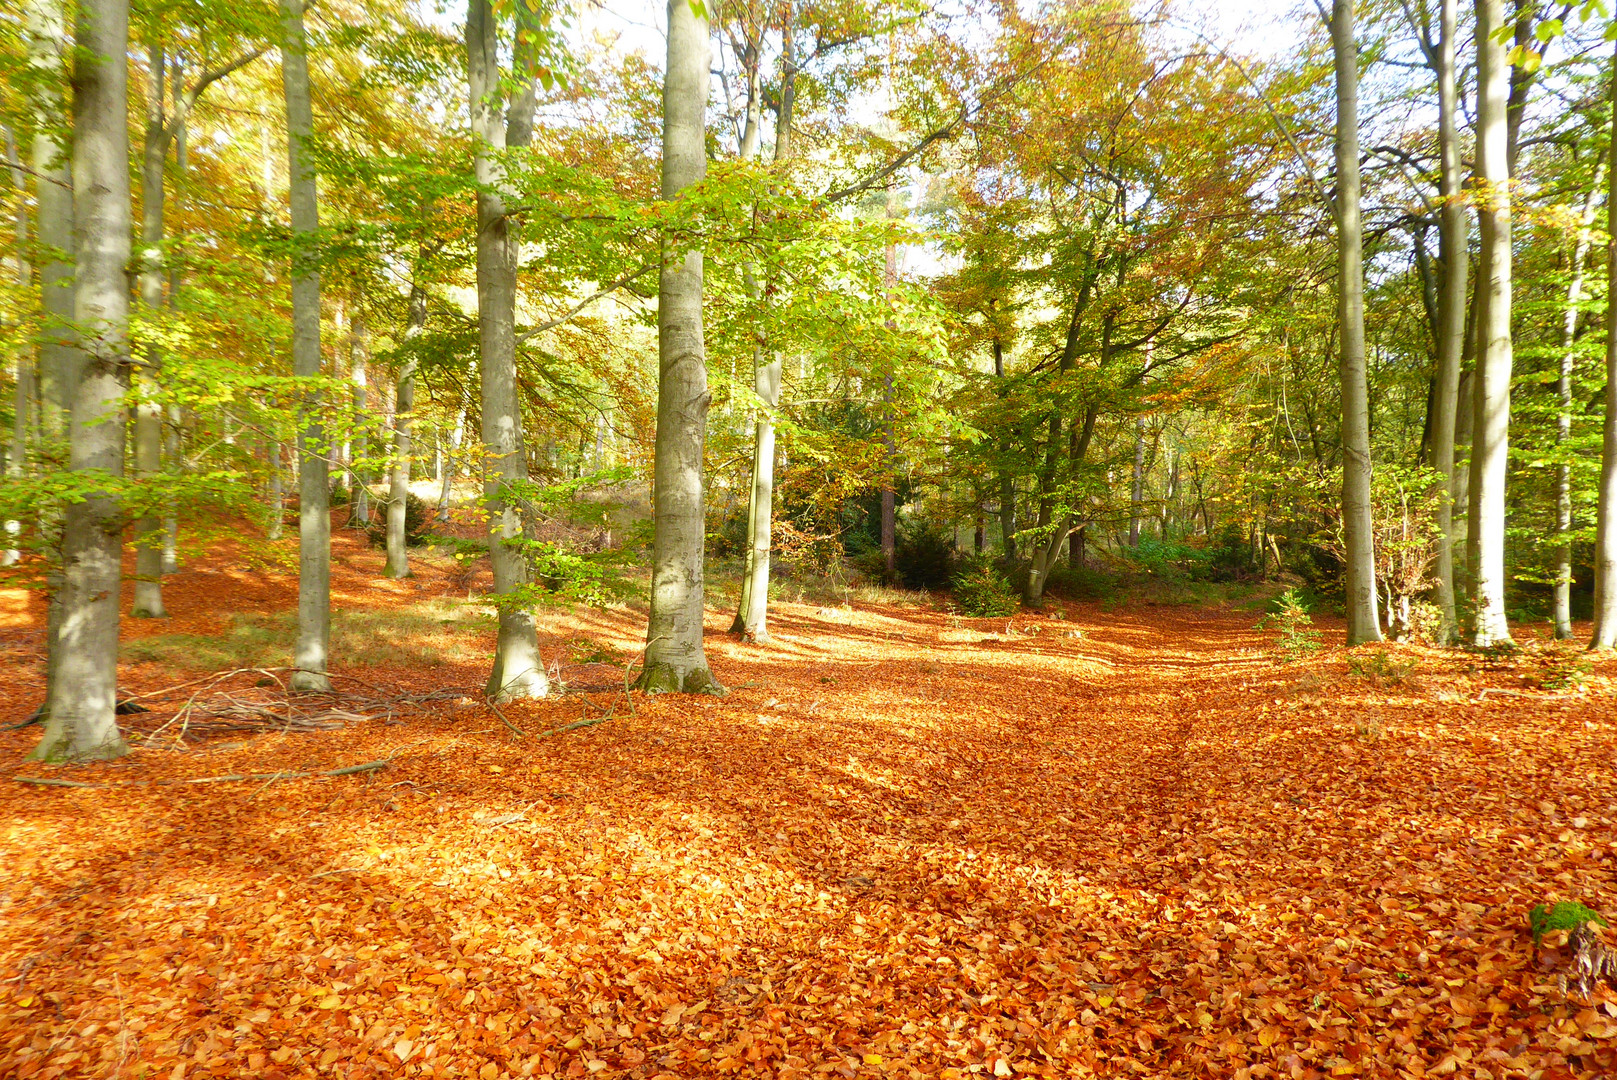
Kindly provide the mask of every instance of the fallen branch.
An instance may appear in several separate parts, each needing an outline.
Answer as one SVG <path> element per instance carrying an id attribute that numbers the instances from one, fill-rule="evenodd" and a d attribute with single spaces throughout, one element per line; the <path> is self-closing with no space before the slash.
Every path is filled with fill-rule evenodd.
<path id="1" fill-rule="evenodd" d="M 273 781 L 283 779 L 319 777 L 333 778 L 370 772 L 386 768 L 391 763 L 391 759 L 383 759 L 324 771 L 285 771 L 261 774 L 230 774 L 181 780 L 157 780 L 156 784 L 199 784 L 254 781 Z M 45 786 L 80 788 L 100 788 L 131 785 L 110 785 L 39 777 L 13 776 L 15 782 Z"/>
<path id="2" fill-rule="evenodd" d="M 542 733 L 537 737 L 542 738 L 584 728 L 595 726 L 600 724 L 609 717 L 603 717 L 580 720 L 569 723 Z"/>
<path id="3" fill-rule="evenodd" d="M 491 698 L 485 700 L 489 707 L 507 728 L 519 737 L 526 737 L 526 733 L 516 726 L 508 719 Z"/>
<path id="4" fill-rule="evenodd" d="M 85 782 L 35 777 L 16 776 L 12 777 L 15 782 L 45 786 L 76 788 L 100 788 L 106 785 Z"/>

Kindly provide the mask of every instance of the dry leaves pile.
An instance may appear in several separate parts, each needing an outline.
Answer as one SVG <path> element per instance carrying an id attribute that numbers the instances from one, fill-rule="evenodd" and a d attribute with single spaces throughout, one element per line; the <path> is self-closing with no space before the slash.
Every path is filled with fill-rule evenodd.
<path id="1" fill-rule="evenodd" d="M 1424 656 L 1420 686 L 1355 677 L 1341 652 L 1278 666 L 1248 615 L 1165 608 L 965 624 L 936 613 L 867 607 L 833 618 L 787 605 L 770 649 L 711 638 L 710 656 L 730 698 L 645 700 L 594 727 L 519 741 L 481 703 L 451 701 L 405 722 L 205 740 L 184 750 L 140 749 L 118 765 L 61 771 L 23 764 L 33 731 L 0 738 L 7 772 L 110 783 L 100 790 L 4 784 L 0 799 L 0 1077 L 688 1076 L 1603 1077 L 1617 1075 L 1617 995 L 1565 1002 L 1553 986 L 1565 948 L 1534 955 L 1525 915 L 1535 901 L 1564 896 L 1614 914 L 1614 701 L 1599 685 L 1581 694 L 1478 695 L 1513 678 L 1457 657 Z M 186 626 L 206 626 L 215 605 L 290 604 L 290 581 L 216 566 L 174 578 L 170 601 Z M 36 607 L 0 610 L 0 660 L 25 674 L 0 690 L 1 718 L 25 714 L 38 690 Z M 339 605 L 407 604 L 449 588 L 449 569 L 384 584 L 357 548 L 338 578 Z M 551 618 L 552 650 L 582 635 L 633 655 L 642 620 L 622 611 Z M 478 683 L 481 671 L 448 667 L 356 673 L 415 694 Z M 591 716 L 581 696 L 505 710 L 530 734 Z M 352 775 L 196 785 L 156 783 L 225 774 L 315 773 L 387 758 L 389 768 Z M 174 683 L 173 673 L 140 664 L 126 673 L 135 692 Z"/>

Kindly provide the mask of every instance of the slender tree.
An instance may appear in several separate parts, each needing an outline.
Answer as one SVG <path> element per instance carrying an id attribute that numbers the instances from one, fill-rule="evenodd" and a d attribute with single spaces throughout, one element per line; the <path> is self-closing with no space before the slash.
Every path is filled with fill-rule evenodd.
<path id="1" fill-rule="evenodd" d="M 386 577 L 403 578 L 410 576 L 406 529 L 406 514 L 413 449 L 412 437 L 416 365 L 411 358 L 398 373 L 395 392 L 394 443 L 391 464 L 386 530 Z M 412 281 L 404 338 L 407 343 L 419 337 L 425 329 L 427 313 L 427 294 L 419 278 L 419 269 L 417 279 Z"/>
<path id="2" fill-rule="evenodd" d="M 1617 647 L 1617 332 L 1617 288 L 1608 288 L 1607 311 L 1606 381 L 1604 394 L 1603 451 L 1598 493 L 1597 528 L 1594 558 L 1595 570 L 1595 620 L 1590 645 L 1592 649 L 1605 650 Z M 1617 282 L 1617 77 L 1612 79 L 1613 133 L 1607 170 L 1607 207 L 1608 229 L 1607 263 L 1610 282 Z M 1614 57 L 1613 72 L 1617 75 L 1617 57 Z"/>
<path id="3" fill-rule="evenodd" d="M 1512 269 L 1509 176 L 1507 165 L 1507 109 L 1508 75 L 1504 47 L 1495 37 L 1503 22 L 1503 0 L 1476 0 L 1478 61 L 1477 155 L 1478 213 L 1481 240 L 1478 288 L 1478 343 L 1476 364 L 1470 494 L 1469 563 L 1475 586 L 1473 642 L 1482 647 L 1511 641 L 1505 613 L 1505 489 L 1508 466 L 1508 437 L 1512 359 L 1511 318 Z"/>
<path id="4" fill-rule="evenodd" d="M 1465 339 L 1469 260 L 1466 211 L 1461 190 L 1462 181 L 1457 117 L 1456 52 L 1458 0 L 1440 0 L 1438 35 L 1434 42 L 1425 27 L 1418 28 L 1423 52 L 1436 77 L 1438 93 L 1439 175 L 1440 202 L 1439 257 L 1441 272 L 1437 325 L 1437 363 L 1431 431 L 1432 466 L 1442 479 L 1445 497 L 1437 504 L 1436 602 L 1442 614 L 1441 638 L 1445 641 L 1453 640 L 1457 632 L 1454 561 L 1455 449 L 1460 376 Z"/>
<path id="5" fill-rule="evenodd" d="M 33 421 L 35 393 L 35 358 L 31 349 L 18 349 L 16 359 L 13 433 L 7 465 L 7 475 L 14 478 L 24 475 L 33 438 Z M 25 201 L 26 177 L 20 162 L 13 131 L 7 126 L 4 132 L 8 176 L 16 193 L 14 269 L 19 289 L 26 292 L 32 284 L 32 269 L 27 254 L 31 230 Z M 21 551 L 12 545 L 0 553 L 0 566 L 12 566 L 21 559 Z M 10 518 L 3 525 L 6 541 L 11 544 L 21 532 L 21 522 Z"/>
<path id="6" fill-rule="evenodd" d="M 1336 0 L 1329 23 L 1333 49 L 1337 97 L 1336 164 L 1337 186 L 1334 203 L 1338 235 L 1338 316 L 1340 339 L 1339 377 L 1341 382 L 1343 479 L 1341 505 L 1346 556 L 1345 585 L 1349 645 L 1381 640 L 1373 545 L 1368 387 L 1365 345 L 1358 121 L 1358 54 L 1354 16 L 1354 0 Z"/>
<path id="7" fill-rule="evenodd" d="M 685 238 L 665 237 L 658 302 L 659 358 L 658 402 L 654 468 L 654 558 L 646 659 L 639 685 L 648 692 L 674 691 L 724 693 L 709 669 L 703 648 L 705 526 L 703 456 L 709 405 L 703 324 L 703 254 Z M 705 11 L 699 15 L 689 0 L 669 0 L 666 68 L 663 87 L 662 196 L 672 200 L 706 175 L 705 113 L 709 86 L 709 29 Z"/>
<path id="8" fill-rule="evenodd" d="M 1590 228 L 1594 220 L 1604 172 L 1603 162 L 1597 169 L 1580 214 L 1579 227 L 1571 250 L 1571 271 L 1562 330 L 1561 352 L 1556 390 L 1558 406 L 1555 443 L 1564 452 L 1572 433 L 1576 341 L 1584 289 L 1585 268 L 1590 240 Z M 1556 466 L 1554 485 L 1557 538 L 1553 606 L 1554 633 L 1557 639 L 1568 640 L 1574 636 L 1571 606 L 1573 578 L 1571 531 L 1574 527 L 1572 468 L 1569 461 L 1564 460 Z"/>
<path id="9" fill-rule="evenodd" d="M 760 334 L 754 350 L 754 389 L 762 404 L 755 422 L 745 570 L 737 612 L 731 630 L 752 641 L 768 640 L 767 616 L 772 540 L 772 519 L 775 459 L 775 428 L 773 410 L 780 405 L 782 358 L 770 351 L 768 341 Z M 774 161 L 778 166 L 789 160 L 795 96 L 796 67 L 794 9 L 788 3 L 784 33 L 781 88 L 778 102 Z M 749 81 L 748 118 L 741 145 L 743 159 L 757 154 L 762 99 L 756 69 L 757 46 L 752 46 L 753 64 Z"/>
<path id="10" fill-rule="evenodd" d="M 296 376 L 309 377 L 321 374 L 320 313 L 320 275 L 314 247 L 318 223 L 317 180 L 308 159 L 308 142 L 312 135 L 312 109 L 304 22 L 305 0 L 280 0 L 283 30 L 282 67 L 288 134 L 288 167 L 293 245 L 292 276 L 293 338 L 293 368 Z M 330 636 L 330 516 L 329 463 L 324 449 L 325 433 L 316 416 L 316 403 L 306 397 L 300 410 L 297 444 L 299 471 L 299 578 L 298 633 L 291 686 L 298 690 L 329 690 L 331 684 L 326 674 Z"/>
<path id="11" fill-rule="evenodd" d="M 84 356 L 72 403 L 70 469 L 90 480 L 121 478 L 127 421 L 123 406 L 130 379 L 128 269 L 131 253 L 130 157 L 127 127 L 128 0 L 80 0 L 74 72 L 72 159 L 75 232 L 74 313 Z M 115 757 L 127 752 L 115 716 L 122 543 L 121 507 L 114 491 L 103 488 L 69 505 L 63 522 L 61 621 L 43 736 L 31 756 L 43 760 L 83 760 Z"/>
<path id="12" fill-rule="evenodd" d="M 515 223 L 506 210 L 508 196 L 502 158 L 507 148 L 528 144 L 536 101 L 532 75 L 506 111 L 498 55 L 498 25 L 489 0 L 469 0 L 466 32 L 477 195 L 476 278 L 477 282 L 485 505 L 488 513 L 490 550 L 499 623 L 495 657 L 486 692 L 499 701 L 546 696 L 550 689 L 538 647 L 536 624 L 522 591 L 528 582 L 527 560 L 520 546 L 523 534 L 519 487 L 529 479 L 517 386 L 515 316 L 520 241 Z M 519 69 L 525 48 L 520 32 L 517 47 Z M 527 8 L 518 4 L 520 19 Z"/>

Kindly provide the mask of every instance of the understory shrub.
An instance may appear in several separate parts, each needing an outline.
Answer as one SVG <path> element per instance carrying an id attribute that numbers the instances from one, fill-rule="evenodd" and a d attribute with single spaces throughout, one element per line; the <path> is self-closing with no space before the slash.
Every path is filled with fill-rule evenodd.
<path id="1" fill-rule="evenodd" d="M 1287 661 L 1294 661 L 1321 649 L 1321 633 L 1312 628 L 1312 619 L 1305 600 L 1296 589 L 1288 589 L 1276 599 L 1276 609 L 1258 622 L 1254 629 L 1274 628 L 1278 630 L 1276 645 Z"/>
<path id="2" fill-rule="evenodd" d="M 431 524 L 434 510 L 427 502 L 412 493 L 407 495 L 405 503 L 405 539 L 408 546 L 417 546 L 423 541 L 427 527 Z M 387 502 L 382 502 L 365 528 L 369 541 L 376 546 L 384 546 L 386 542 L 387 524 Z"/>
<path id="3" fill-rule="evenodd" d="M 1010 581 L 990 557 L 974 555 L 965 558 L 951 579 L 954 603 L 961 613 L 973 617 L 1000 617 L 1014 615 L 1019 606 L 1017 595 Z"/>

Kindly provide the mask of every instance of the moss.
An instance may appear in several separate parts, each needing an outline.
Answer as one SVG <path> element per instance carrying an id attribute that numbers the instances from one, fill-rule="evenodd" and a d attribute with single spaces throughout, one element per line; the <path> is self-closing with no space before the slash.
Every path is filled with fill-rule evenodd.
<path id="1" fill-rule="evenodd" d="M 1528 916 L 1535 948 L 1540 946 L 1545 935 L 1556 931 L 1571 930 L 1590 921 L 1609 926 L 1607 919 L 1591 909 L 1577 902 L 1561 901 L 1548 908 L 1542 904 L 1535 905 Z"/>

